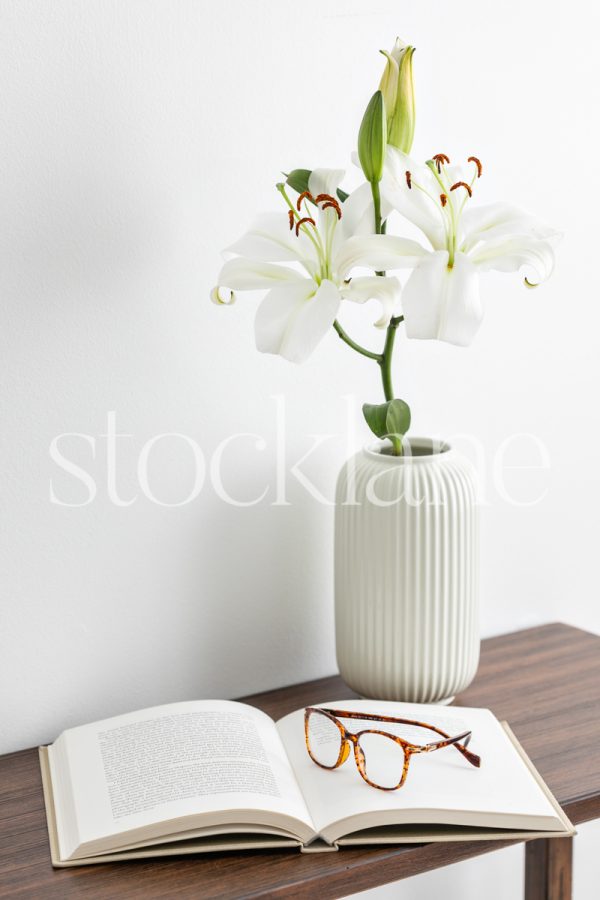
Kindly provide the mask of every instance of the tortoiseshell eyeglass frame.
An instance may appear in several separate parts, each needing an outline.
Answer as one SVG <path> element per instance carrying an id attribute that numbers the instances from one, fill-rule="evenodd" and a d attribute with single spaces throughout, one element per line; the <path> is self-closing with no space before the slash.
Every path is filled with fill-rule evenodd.
<path id="1" fill-rule="evenodd" d="M 351 744 L 353 745 L 355 762 L 359 772 L 365 782 L 374 788 L 386 791 L 397 790 L 405 784 L 411 758 L 414 754 L 431 752 L 449 746 L 454 746 L 472 766 L 480 767 L 482 761 L 478 755 L 467 749 L 473 732 L 467 731 L 452 737 L 435 726 L 419 721 L 367 713 L 319 707 L 306 707 L 305 712 L 305 736 L 307 752 L 314 763 L 324 769 L 333 770 L 341 766 L 348 758 Z M 391 787 L 387 787 L 377 784 L 370 780 L 366 773 L 365 757 L 360 744 L 360 737 L 365 734 L 377 734 L 392 739 L 402 748 L 404 756 L 403 771 L 399 783 Z M 328 718 L 340 731 L 340 750 L 336 762 L 330 766 L 325 765 L 316 758 L 311 751 L 309 733 L 309 718 L 314 713 L 321 714 Z M 364 729 L 355 733 L 345 728 L 339 718 L 416 726 L 433 731 L 444 739 L 421 745 L 411 743 L 396 735 L 377 729 Z"/>

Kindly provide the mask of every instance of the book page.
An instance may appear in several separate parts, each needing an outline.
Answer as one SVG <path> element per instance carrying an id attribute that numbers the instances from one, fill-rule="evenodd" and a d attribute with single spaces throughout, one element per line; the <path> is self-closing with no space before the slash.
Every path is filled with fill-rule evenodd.
<path id="1" fill-rule="evenodd" d="M 318 705 L 352 711 L 363 711 L 416 720 L 435 725 L 452 736 L 471 729 L 473 735 L 468 749 L 481 756 L 481 768 L 475 768 L 453 746 L 412 756 L 405 784 L 398 790 L 382 791 L 369 786 L 360 775 L 354 759 L 353 747 L 344 765 L 332 771 L 320 768 L 309 757 L 305 745 L 303 709 L 279 720 L 277 727 L 318 832 L 329 841 L 356 830 L 380 825 L 420 823 L 514 828 L 563 829 L 550 802 L 511 743 L 500 723 L 489 710 L 364 700 L 343 700 Z M 384 744 L 390 743 L 390 754 L 378 754 L 377 745 L 364 742 L 368 774 L 375 773 L 387 784 L 398 783 L 402 773 L 403 755 L 396 744 L 382 737 Z M 342 718 L 343 726 L 355 733 L 365 729 L 377 729 L 397 735 L 412 743 L 420 745 L 443 739 L 434 732 L 417 727 Z"/>
<path id="2" fill-rule="evenodd" d="M 61 857 L 101 851 L 206 825 L 236 824 L 275 825 L 306 839 L 313 832 L 311 819 L 272 720 L 256 708 L 231 701 L 195 701 L 167 705 L 124 715 L 64 732 L 50 749 L 49 757 L 54 789 Z"/>

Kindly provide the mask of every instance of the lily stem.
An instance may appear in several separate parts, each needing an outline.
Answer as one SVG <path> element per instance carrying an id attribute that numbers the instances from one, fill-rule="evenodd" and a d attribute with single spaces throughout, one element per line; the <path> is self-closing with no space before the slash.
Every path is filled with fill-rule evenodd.
<path id="1" fill-rule="evenodd" d="M 375 234 L 382 234 L 382 229 L 381 204 L 381 199 L 379 182 L 371 182 L 371 188 L 374 206 L 375 230 Z"/>
<path id="2" fill-rule="evenodd" d="M 336 318 L 333 324 L 338 335 L 346 344 L 360 354 L 377 362 L 380 368 L 383 388 L 386 401 L 394 400 L 394 393 L 391 370 L 395 339 L 398 327 L 404 320 L 404 316 L 400 315 L 391 318 L 387 328 L 385 341 L 382 353 L 377 353 L 369 350 L 356 343 L 345 331 Z M 375 229 L 376 234 L 385 234 L 385 222 L 382 222 L 381 211 L 381 199 L 379 182 L 372 182 L 371 187 L 374 207 Z M 398 441 L 398 447 L 393 441 L 395 454 L 401 453 L 401 445 Z M 385 272 L 380 270 L 377 275 L 384 276 Z"/>
<path id="3" fill-rule="evenodd" d="M 392 317 L 387 328 L 385 343 L 379 362 L 385 399 L 389 401 L 394 399 L 391 367 L 395 340 L 397 328 L 404 318 L 401 314 L 400 316 Z M 381 198 L 379 182 L 371 182 L 371 188 L 373 200 L 375 233 L 380 234 L 385 233 L 385 222 L 382 222 L 381 209 Z M 385 271 L 377 271 L 376 275 L 385 276 Z"/>
<path id="4" fill-rule="evenodd" d="M 394 399 L 394 393 L 392 381 L 391 367 L 395 340 L 397 328 L 404 319 L 404 316 L 400 316 L 392 317 L 388 326 L 386 336 L 383 352 L 380 357 L 379 362 L 385 399 L 389 401 Z"/>
<path id="5" fill-rule="evenodd" d="M 346 344 L 359 353 L 366 357 L 377 361 L 380 365 L 383 358 L 382 354 L 371 351 L 363 347 L 356 342 L 348 335 L 340 324 L 336 319 L 333 324 L 333 326 L 339 336 Z"/>

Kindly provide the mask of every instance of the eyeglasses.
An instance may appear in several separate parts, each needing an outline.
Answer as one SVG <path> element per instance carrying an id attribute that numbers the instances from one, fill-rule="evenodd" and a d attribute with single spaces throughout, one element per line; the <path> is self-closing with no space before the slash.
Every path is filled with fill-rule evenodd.
<path id="1" fill-rule="evenodd" d="M 309 707 L 305 709 L 305 734 L 307 751 L 313 762 L 323 768 L 332 770 L 341 766 L 348 759 L 351 743 L 354 748 L 354 757 L 360 775 L 372 787 L 387 791 L 399 789 L 405 783 L 411 758 L 414 754 L 431 752 L 449 746 L 454 746 L 471 765 L 480 768 L 481 758 L 467 749 L 473 732 L 467 731 L 452 737 L 437 727 L 418 721 L 372 714 L 334 709 Z M 348 731 L 339 718 L 416 726 L 427 729 L 439 735 L 444 739 L 421 745 L 411 743 L 396 735 L 377 729 L 366 729 L 355 733 Z"/>

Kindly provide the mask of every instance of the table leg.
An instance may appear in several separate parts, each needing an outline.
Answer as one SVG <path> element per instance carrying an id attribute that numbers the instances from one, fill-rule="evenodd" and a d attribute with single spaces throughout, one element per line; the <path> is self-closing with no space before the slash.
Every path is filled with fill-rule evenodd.
<path id="1" fill-rule="evenodd" d="M 571 900 L 572 892 L 572 858 L 573 840 L 571 836 L 566 838 L 538 839 L 527 842 L 525 846 L 525 900 Z"/>

